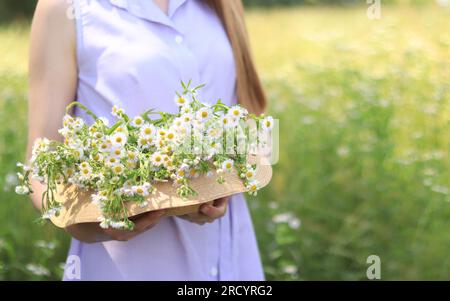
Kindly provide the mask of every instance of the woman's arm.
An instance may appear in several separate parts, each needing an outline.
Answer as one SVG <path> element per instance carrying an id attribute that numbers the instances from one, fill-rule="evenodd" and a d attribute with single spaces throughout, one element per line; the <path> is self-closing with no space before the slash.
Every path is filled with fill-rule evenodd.
<path id="1" fill-rule="evenodd" d="M 65 107 L 75 98 L 77 81 L 77 70 L 75 52 L 76 35 L 74 21 L 69 19 L 66 14 L 68 7 L 67 1 L 61 0 L 42 0 L 38 2 L 33 20 L 30 39 L 29 64 L 29 90 L 28 141 L 27 158 L 31 157 L 31 149 L 35 139 L 39 137 L 46 137 L 53 140 L 61 140 L 58 130 L 61 126 L 62 119 L 65 113 Z M 32 181 L 32 187 L 35 192 L 32 196 L 33 204 L 37 209 L 41 209 L 41 195 L 44 189 L 42 185 L 36 181 Z"/>
<path id="2" fill-rule="evenodd" d="M 76 45 L 76 30 L 75 21 L 68 17 L 69 5 L 66 0 L 39 0 L 32 25 L 30 41 L 29 82 L 29 128 L 27 156 L 30 159 L 32 146 L 37 137 L 46 137 L 52 140 L 61 140 L 58 130 L 62 125 L 62 119 L 65 113 L 65 107 L 76 98 L 77 76 Z M 126 241 L 154 226 L 162 216 L 164 212 L 159 211 L 144 214 L 134 219 L 135 227 L 134 231 L 103 230 L 98 223 L 88 223 L 71 226 L 66 229 L 71 235 L 79 240 L 89 243 L 110 240 Z M 35 207 L 41 210 L 41 196 L 45 186 L 36 181 L 32 181 L 33 193 L 32 200 Z"/>

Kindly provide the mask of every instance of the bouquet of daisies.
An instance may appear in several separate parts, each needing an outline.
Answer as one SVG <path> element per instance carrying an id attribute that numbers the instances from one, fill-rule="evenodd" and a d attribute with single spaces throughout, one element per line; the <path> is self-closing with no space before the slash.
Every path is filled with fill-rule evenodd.
<path id="1" fill-rule="evenodd" d="M 17 164 L 22 170 L 18 175 L 20 182 L 15 191 L 20 194 L 29 194 L 33 192 L 30 183 L 30 177 L 39 181 L 47 187 L 42 196 L 43 219 L 48 219 L 59 214 L 62 204 L 55 197 L 58 185 L 75 185 L 80 188 L 93 191 L 91 199 L 99 207 L 102 215 L 100 219 L 102 227 L 133 229 L 133 223 L 129 218 L 125 203 L 133 202 L 143 207 L 147 206 L 149 198 L 154 193 L 159 182 L 173 182 L 177 195 L 184 198 L 195 196 L 197 192 L 189 186 L 190 180 L 199 176 L 216 176 L 218 184 L 224 182 L 224 174 L 235 170 L 250 194 L 256 194 L 261 184 L 255 179 L 256 165 L 248 164 L 248 155 L 264 144 L 274 122 L 272 117 L 249 114 L 246 109 L 238 105 L 229 107 L 219 101 L 211 106 L 201 102 L 196 98 L 197 92 L 202 86 L 191 88 L 189 84 L 182 83 L 183 93 L 177 93 L 176 100 L 180 112 L 175 114 L 150 110 L 132 118 L 121 108 L 114 106 L 112 110 L 116 122 L 110 126 L 108 119 L 97 116 L 83 105 L 77 102 L 70 103 L 63 121 L 63 128 L 58 131 L 64 138 L 64 142 L 52 141 L 45 138 L 37 139 L 33 147 L 30 165 Z M 74 117 L 68 114 L 75 105 L 81 108 L 95 120 L 88 126 L 80 117 Z"/>

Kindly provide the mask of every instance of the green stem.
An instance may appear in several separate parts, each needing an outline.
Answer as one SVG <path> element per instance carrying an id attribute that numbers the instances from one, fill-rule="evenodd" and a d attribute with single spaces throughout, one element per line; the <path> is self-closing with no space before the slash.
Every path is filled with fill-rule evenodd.
<path id="1" fill-rule="evenodd" d="M 70 110 L 74 107 L 76 106 L 82 109 L 90 116 L 96 120 L 98 119 L 98 116 L 96 115 L 84 105 L 82 103 L 78 102 L 71 102 L 66 108 L 66 114 L 70 114 Z"/>

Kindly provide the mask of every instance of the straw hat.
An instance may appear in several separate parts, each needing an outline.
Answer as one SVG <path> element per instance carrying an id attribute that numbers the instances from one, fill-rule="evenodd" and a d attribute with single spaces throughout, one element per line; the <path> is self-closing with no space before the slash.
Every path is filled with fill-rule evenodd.
<path id="1" fill-rule="evenodd" d="M 195 197 L 191 197 L 184 199 L 178 196 L 174 187 L 171 182 L 156 183 L 156 193 L 148 197 L 148 206 L 143 208 L 132 202 L 127 203 L 129 217 L 143 213 L 157 210 L 166 209 L 166 216 L 175 216 L 182 215 L 198 211 L 200 205 L 224 197 L 243 192 L 247 190 L 242 181 L 238 176 L 236 171 L 224 174 L 225 183 L 221 184 L 217 183 L 215 175 L 210 177 L 202 176 L 190 180 L 190 186 L 198 193 Z M 98 206 L 91 201 L 91 192 L 78 188 L 74 185 L 60 186 L 55 199 L 62 204 L 62 209 L 60 213 L 57 217 L 52 217 L 51 220 L 56 226 L 63 228 L 71 225 L 80 223 L 97 222 L 101 214 Z M 272 168 L 266 158 L 251 156 L 248 163 L 257 164 L 256 175 L 256 179 L 262 187 L 266 186 L 269 182 L 272 176 Z"/>

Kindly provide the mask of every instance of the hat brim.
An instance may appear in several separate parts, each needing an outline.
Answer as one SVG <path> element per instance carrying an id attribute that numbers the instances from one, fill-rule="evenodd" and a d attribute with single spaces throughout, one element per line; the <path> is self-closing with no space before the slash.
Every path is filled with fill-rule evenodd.
<path id="1" fill-rule="evenodd" d="M 148 197 L 148 206 L 141 207 L 133 202 L 126 203 L 130 217 L 138 215 L 147 212 L 165 209 L 166 211 L 165 216 L 177 216 L 198 211 L 200 205 L 217 199 L 235 194 L 246 192 L 247 190 L 242 181 L 235 170 L 229 173 L 224 173 L 225 182 L 222 184 L 217 183 L 215 175 L 208 177 L 205 175 L 199 176 L 198 178 L 190 179 L 189 184 L 198 194 L 194 197 L 182 198 L 177 195 L 176 189 L 171 182 L 162 182 L 155 184 L 156 192 Z M 97 222 L 101 214 L 97 205 L 92 202 L 91 197 L 91 192 L 81 189 L 74 185 L 58 186 L 56 197 L 56 201 L 62 204 L 62 208 L 58 216 L 51 217 L 51 221 L 58 227 L 63 228 L 76 224 Z M 257 157 L 253 156 L 249 158 L 249 163 L 253 164 L 257 164 L 256 174 L 255 179 L 259 182 L 261 187 L 265 186 L 270 182 L 272 175 L 272 168 L 267 159 L 263 157 Z"/>

